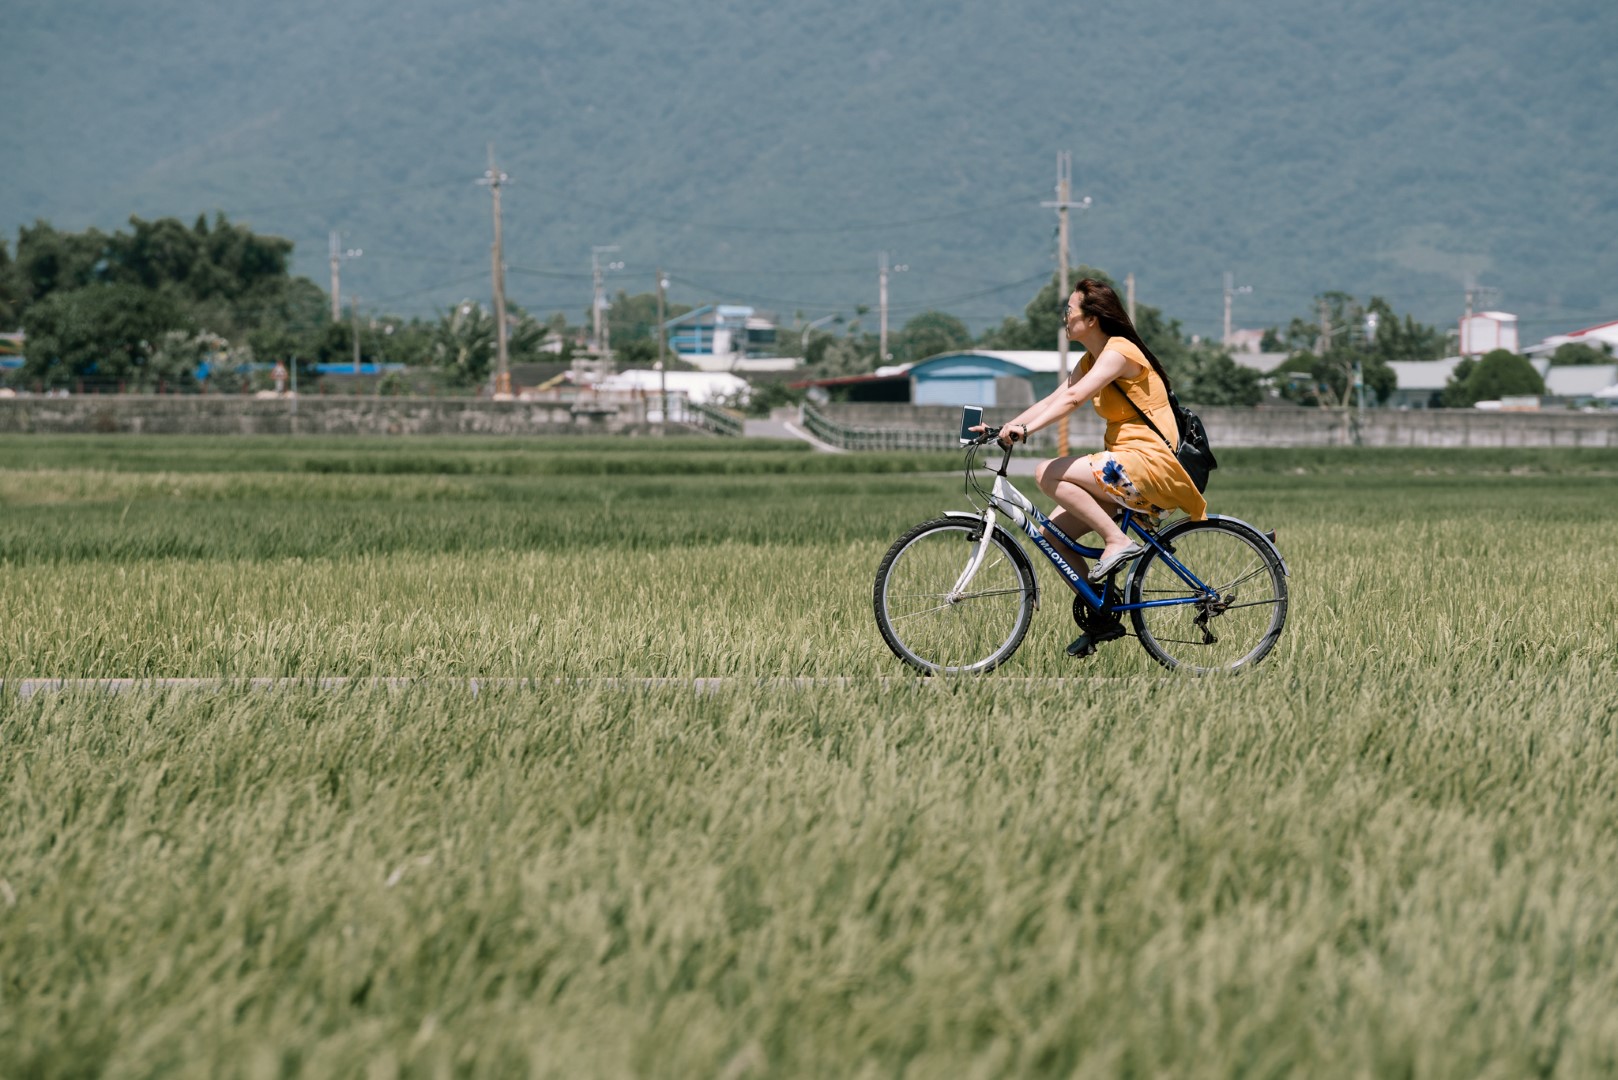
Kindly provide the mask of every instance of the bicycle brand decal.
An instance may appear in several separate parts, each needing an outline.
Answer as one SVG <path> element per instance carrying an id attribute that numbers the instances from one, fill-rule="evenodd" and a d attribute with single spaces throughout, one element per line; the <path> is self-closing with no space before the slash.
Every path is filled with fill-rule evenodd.
<path id="1" fill-rule="evenodd" d="M 1078 573 L 1055 549 L 1043 535 L 1039 526 L 1034 525 L 1025 519 L 1020 523 L 1025 532 L 1040 548 L 1050 561 L 1074 584 L 1079 584 L 1082 580 Z"/>

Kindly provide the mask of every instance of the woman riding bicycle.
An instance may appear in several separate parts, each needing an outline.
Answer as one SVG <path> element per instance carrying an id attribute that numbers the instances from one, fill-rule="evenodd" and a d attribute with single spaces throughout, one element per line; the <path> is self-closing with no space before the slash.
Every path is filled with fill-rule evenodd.
<path id="1" fill-rule="evenodd" d="M 1103 544 L 1102 554 L 1089 576 L 1092 582 L 1104 581 L 1115 568 L 1144 549 L 1120 530 L 1114 517 L 1125 507 L 1148 517 L 1178 508 L 1197 521 L 1207 518 L 1206 502 L 1164 438 L 1178 447 L 1179 433 L 1167 393 L 1169 382 L 1160 362 L 1145 345 L 1111 286 L 1090 278 L 1079 280 L 1063 310 L 1068 337 L 1086 349 L 1066 383 L 1001 427 L 1000 441 L 1007 446 L 1064 417 L 1087 400 L 1107 422 L 1102 453 L 1046 459 L 1037 466 L 1036 484 L 1063 508 L 1051 520 L 1071 538 L 1095 531 Z M 1141 419 L 1143 411 L 1163 437 Z"/>

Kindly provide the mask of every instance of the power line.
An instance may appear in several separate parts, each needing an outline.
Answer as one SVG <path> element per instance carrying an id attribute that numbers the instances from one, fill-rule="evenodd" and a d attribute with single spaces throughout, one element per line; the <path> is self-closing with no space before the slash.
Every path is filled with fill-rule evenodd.
<path id="1" fill-rule="evenodd" d="M 967 217 L 1026 203 L 1027 195 L 973 208 L 907 219 L 869 221 L 836 225 L 761 225 L 733 222 L 702 222 L 683 217 L 672 217 L 637 212 L 630 215 L 643 220 L 692 228 L 724 231 L 793 234 L 831 234 L 905 227 Z M 590 200 L 573 197 L 568 199 L 570 203 L 617 214 L 623 214 L 626 206 L 598 203 Z"/>
<path id="2" fill-rule="evenodd" d="M 323 196 L 304 200 L 253 207 L 231 209 L 228 214 L 251 214 L 324 205 L 389 196 L 402 192 L 457 186 L 461 181 L 436 180 L 431 182 L 378 188 L 369 188 L 337 195 Z"/>

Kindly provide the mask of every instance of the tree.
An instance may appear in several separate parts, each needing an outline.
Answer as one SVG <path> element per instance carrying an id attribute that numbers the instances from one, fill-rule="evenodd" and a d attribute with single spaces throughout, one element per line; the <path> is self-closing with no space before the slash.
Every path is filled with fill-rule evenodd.
<path id="1" fill-rule="evenodd" d="M 655 344 L 658 331 L 657 308 L 657 294 L 653 292 L 630 295 L 621 289 L 612 301 L 606 315 L 611 341 L 615 349 L 632 341 L 649 340 Z M 664 309 L 665 319 L 671 319 L 691 311 L 691 305 L 665 303 Z"/>
<path id="2" fill-rule="evenodd" d="M 1051 280 L 1041 287 L 1025 308 L 1023 318 L 1007 317 L 1000 326 L 987 331 L 980 340 L 983 346 L 994 349 L 1051 351 L 1058 347 L 1058 334 L 1062 331 L 1061 307 L 1067 298 L 1059 295 L 1059 275 L 1053 274 Z M 1104 275 L 1085 266 L 1070 275 L 1070 285 L 1086 276 L 1107 280 Z"/>
<path id="3" fill-rule="evenodd" d="M 1552 355 L 1551 364 L 1558 366 L 1572 366 L 1606 364 L 1614 362 L 1609 346 L 1599 348 L 1583 342 L 1567 342 L 1558 347 Z"/>
<path id="4" fill-rule="evenodd" d="M 15 272 L 20 278 L 24 306 L 42 300 L 54 292 L 79 289 L 104 280 L 98 268 L 104 264 L 107 242 L 106 236 L 93 228 L 78 234 L 60 233 L 43 220 L 38 220 L 33 227 L 20 227 L 18 234 Z"/>
<path id="5" fill-rule="evenodd" d="M 11 258 L 4 241 L 0 239 L 0 331 L 8 331 L 16 329 L 23 304 L 23 281 L 15 263 Z"/>
<path id="6" fill-rule="evenodd" d="M 916 362 L 931 356 L 968 348 L 972 343 L 972 335 L 964 323 L 954 316 L 935 311 L 926 311 L 908 320 L 895 338 L 893 352 L 898 363 Z"/>
<path id="7" fill-rule="evenodd" d="M 315 366 L 319 358 L 319 340 L 334 325 L 327 319 L 309 326 L 295 329 L 284 323 L 272 323 L 249 332 L 246 339 L 247 346 L 255 357 L 266 363 L 282 362 L 291 370 L 296 369 L 296 379 L 300 392 L 313 388 L 320 375 Z"/>
<path id="8" fill-rule="evenodd" d="M 1363 305 L 1350 294 L 1334 291 L 1318 296 L 1316 319 L 1294 318 L 1277 340 L 1294 354 L 1272 373 L 1285 397 L 1298 403 L 1345 410 L 1358 403 L 1353 381 L 1358 369 L 1372 403 L 1383 404 L 1397 387 L 1397 378 L 1390 365 L 1394 362 L 1441 359 L 1448 344 L 1443 332 L 1416 322 L 1411 316 L 1400 317 L 1385 299 L 1374 296 Z M 1323 308 L 1330 337 L 1323 340 L 1319 312 Z"/>
<path id="9" fill-rule="evenodd" d="M 1477 360 L 1463 359 L 1456 367 L 1442 393 L 1442 402 L 1446 407 L 1465 408 L 1486 400 L 1497 400 L 1509 396 L 1538 395 L 1544 393 L 1543 380 L 1526 358 L 1504 349 L 1496 349 Z"/>
<path id="10" fill-rule="evenodd" d="M 1214 406 L 1251 406 L 1259 404 L 1264 399 L 1260 372 L 1238 365 L 1227 350 L 1204 343 L 1187 350 L 1177 365 L 1173 378 L 1177 397 L 1184 403 Z"/>
<path id="11" fill-rule="evenodd" d="M 171 295 L 131 285 L 106 284 L 55 293 L 27 308 L 22 325 L 28 336 L 27 359 L 21 375 L 25 381 L 38 381 L 49 387 L 65 387 L 88 377 L 104 385 L 122 381 L 137 386 L 153 386 L 161 373 L 150 366 L 155 351 L 165 334 L 172 330 L 195 331 L 189 316 Z"/>

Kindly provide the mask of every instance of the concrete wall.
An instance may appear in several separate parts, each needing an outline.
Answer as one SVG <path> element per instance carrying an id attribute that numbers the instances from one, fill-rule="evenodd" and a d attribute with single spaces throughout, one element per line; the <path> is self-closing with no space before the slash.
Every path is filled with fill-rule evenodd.
<path id="1" fill-rule="evenodd" d="M 650 434 L 655 428 L 646 422 L 644 401 L 577 409 L 565 402 L 499 402 L 469 398 L 365 397 L 300 397 L 295 403 L 288 399 L 201 395 L 87 395 L 58 398 L 40 397 L 0 398 L 0 433 L 267 434 L 343 435 L 430 434 L 516 436 L 544 434 Z"/>
<path id="2" fill-rule="evenodd" d="M 1508 413 L 1473 410 L 1403 410 L 1369 409 L 1359 430 L 1361 446 L 1507 447 L 1515 446 L 1618 447 L 1618 412 L 1583 413 L 1566 411 Z M 1338 414 L 1311 408 L 1208 408 L 1194 409 L 1205 423 L 1216 451 L 1222 447 L 1288 447 L 1344 445 L 1355 441 Z M 953 433 L 959 428 L 960 407 L 871 404 L 830 404 L 816 407 L 832 422 L 855 428 L 924 429 Z M 1101 446 L 1105 425 L 1091 408 L 1083 408 L 1070 417 L 1071 443 L 1079 447 Z M 986 409 L 986 418 L 991 424 L 1005 423 L 1021 410 L 1007 408 Z M 1035 434 L 1035 445 L 1048 445 L 1052 440 L 1049 429 Z"/>
<path id="3" fill-rule="evenodd" d="M 293 410 L 290 400 L 219 396 L 89 395 L 63 398 L 28 397 L 0 398 L 0 433 L 290 434 L 327 435 L 431 434 L 513 436 L 548 434 L 650 434 L 656 428 L 645 420 L 645 401 L 578 410 L 563 402 L 498 402 L 469 398 L 303 397 Z M 1596 413 L 1558 412 L 1500 413 L 1471 410 L 1367 410 L 1359 441 L 1366 446 L 1568 446 L 1618 447 L 1618 412 Z M 1352 441 L 1338 417 L 1322 410 L 1295 408 L 1199 409 L 1215 448 L 1253 446 L 1329 446 Z M 832 422 L 855 428 L 938 431 L 950 437 L 959 429 L 959 407 L 898 404 L 830 404 L 818 408 Z M 1104 426 L 1090 408 L 1071 416 L 1072 445 L 1100 447 Z M 989 423 L 1004 423 L 1021 410 L 1005 407 L 986 410 Z M 1035 445 L 1051 445 L 1053 428 L 1036 434 Z"/>

